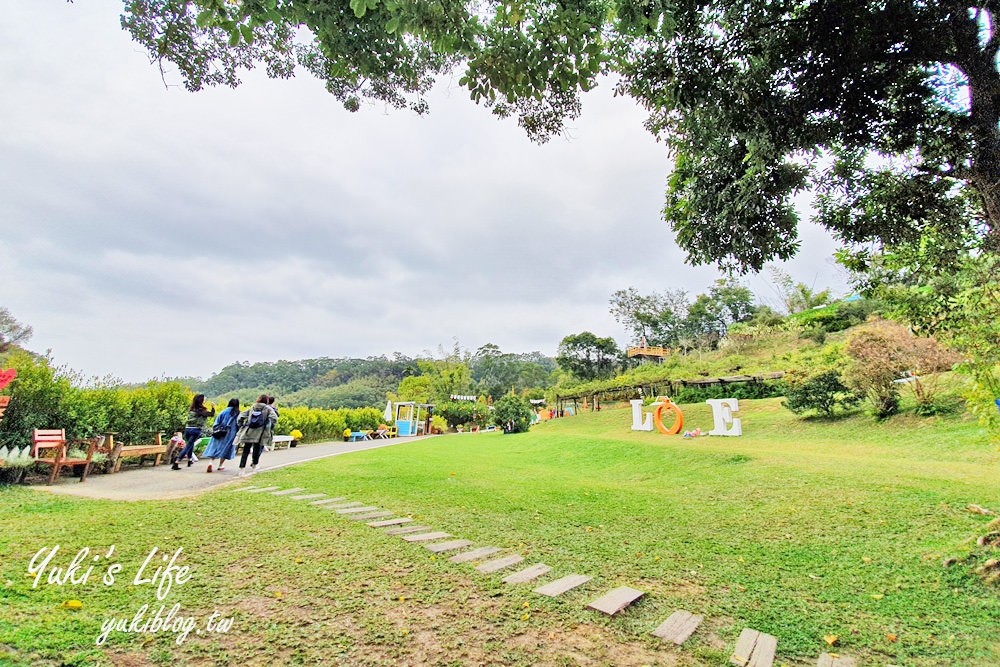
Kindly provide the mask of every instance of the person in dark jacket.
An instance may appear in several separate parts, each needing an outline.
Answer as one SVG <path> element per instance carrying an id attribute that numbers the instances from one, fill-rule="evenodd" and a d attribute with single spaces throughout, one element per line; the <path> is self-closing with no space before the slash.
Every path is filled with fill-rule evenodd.
<path id="1" fill-rule="evenodd" d="M 239 477 L 247 474 L 245 470 L 248 457 L 252 449 L 253 454 L 250 472 L 252 475 L 256 470 L 263 447 L 273 435 L 273 428 L 278 416 L 267 404 L 267 395 L 261 395 L 256 403 L 240 414 L 238 420 L 239 433 L 237 437 L 237 445 L 242 444 L 243 446 L 239 468 Z M 258 415 L 261 421 L 261 425 L 254 425 L 254 415 Z"/>
<path id="2" fill-rule="evenodd" d="M 215 406 L 205 407 L 205 394 L 196 394 L 193 398 L 189 411 L 185 429 L 183 435 L 186 445 L 177 458 L 172 461 L 172 470 L 180 470 L 179 461 L 187 458 L 189 468 L 194 463 L 194 445 L 201 438 L 207 419 L 216 415 Z"/>

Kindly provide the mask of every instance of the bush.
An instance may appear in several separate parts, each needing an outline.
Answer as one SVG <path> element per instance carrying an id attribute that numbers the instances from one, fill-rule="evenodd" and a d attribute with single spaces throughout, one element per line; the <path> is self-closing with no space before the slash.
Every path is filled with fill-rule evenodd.
<path id="1" fill-rule="evenodd" d="M 804 327 L 804 329 L 818 328 L 828 333 L 841 331 L 865 322 L 871 314 L 879 311 L 885 306 L 881 301 L 870 299 L 858 299 L 853 301 L 843 301 L 821 308 L 807 310 L 790 316 L 790 320 Z"/>
<path id="2" fill-rule="evenodd" d="M 757 399 L 779 397 L 785 395 L 785 384 L 779 381 L 760 382 L 753 381 L 749 382 L 700 386 L 680 386 L 671 396 L 671 400 L 675 403 L 702 403 L 708 399 L 722 398 Z"/>
<path id="3" fill-rule="evenodd" d="M 797 414 L 803 414 L 812 410 L 828 417 L 833 417 L 837 405 L 846 410 L 858 404 L 863 398 L 852 391 L 843 383 L 839 372 L 835 370 L 828 370 L 809 377 L 801 378 L 791 375 L 787 378 L 786 399 L 782 405 Z"/>
<path id="4" fill-rule="evenodd" d="M 532 417 L 532 411 L 527 400 L 511 395 L 505 395 L 494 404 L 494 418 L 497 424 L 502 427 L 505 433 L 514 433 L 525 432 L 529 430 Z"/>
<path id="5" fill-rule="evenodd" d="M 845 376 L 850 386 L 863 393 L 869 401 L 877 418 L 883 418 L 898 412 L 900 379 L 910 378 L 906 385 L 915 393 L 918 414 L 933 414 L 941 410 L 935 403 L 938 389 L 938 377 L 933 374 L 949 369 L 956 356 L 939 345 L 934 339 L 915 336 L 900 324 L 879 320 L 854 333 L 848 341 L 845 351 L 852 361 Z"/>
<path id="6" fill-rule="evenodd" d="M 447 427 L 454 429 L 458 426 L 471 422 L 473 419 L 474 403 L 467 401 L 449 401 L 440 403 L 435 406 L 435 413 L 446 421 Z"/>

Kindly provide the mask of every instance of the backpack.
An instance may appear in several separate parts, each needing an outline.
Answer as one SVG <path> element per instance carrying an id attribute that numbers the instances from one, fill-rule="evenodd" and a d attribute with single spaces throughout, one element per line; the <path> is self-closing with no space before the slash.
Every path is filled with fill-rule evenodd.
<path id="1" fill-rule="evenodd" d="M 267 408 L 258 408 L 254 405 L 249 412 L 247 425 L 249 429 L 256 429 L 263 428 L 267 423 L 267 416 L 266 414 Z"/>

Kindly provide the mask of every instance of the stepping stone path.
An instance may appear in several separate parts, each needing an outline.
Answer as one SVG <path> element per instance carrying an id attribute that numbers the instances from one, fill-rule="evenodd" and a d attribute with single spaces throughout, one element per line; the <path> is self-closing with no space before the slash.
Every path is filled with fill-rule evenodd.
<path id="1" fill-rule="evenodd" d="M 442 531 L 436 531 L 427 533 L 402 535 L 402 539 L 408 542 L 417 542 L 428 541 L 446 538 L 451 536 L 450 534 Z"/>
<path id="2" fill-rule="evenodd" d="M 600 597 L 590 602 L 587 607 L 612 616 L 623 610 L 645 594 L 644 592 L 628 587 L 620 587 L 612 590 Z"/>
<path id="3" fill-rule="evenodd" d="M 391 528 L 385 531 L 385 534 L 390 535 L 402 535 L 426 531 L 432 529 L 428 526 L 419 525 L 417 526 L 407 526 L 395 528 Z"/>
<path id="4" fill-rule="evenodd" d="M 338 514 L 348 514 L 361 513 L 375 511 L 379 509 L 377 506 L 365 506 L 359 504 L 351 507 L 346 507 L 336 508 L 335 511 Z"/>
<path id="5" fill-rule="evenodd" d="M 259 485 L 250 485 L 238 489 L 234 492 L 246 492 L 255 489 L 260 488 Z"/>
<path id="6" fill-rule="evenodd" d="M 301 501 L 302 500 L 321 498 L 326 496 L 328 494 L 322 493 L 313 493 L 315 494 L 310 494 L 291 496 L 291 500 Z"/>
<path id="7" fill-rule="evenodd" d="M 500 548 L 489 546 L 485 547 L 482 547 L 456 555 L 450 558 L 449 561 L 453 563 L 462 563 L 472 561 L 480 560 L 485 557 L 500 552 Z"/>
<path id="8" fill-rule="evenodd" d="M 387 519 L 378 521 L 374 521 L 367 524 L 372 527 L 384 527 L 413 522 L 413 518 L 394 518 L 392 519 Z"/>
<path id="9" fill-rule="evenodd" d="M 589 576 L 573 574 L 559 579 L 534 589 L 535 593 L 551 597 L 556 597 L 566 592 L 584 584 L 593 578 Z"/>
<path id="10" fill-rule="evenodd" d="M 320 500 L 308 503 L 311 505 L 320 506 L 328 505 L 333 503 L 337 503 L 346 500 L 342 497 L 336 497 Z"/>
<path id="11" fill-rule="evenodd" d="M 769 667 L 773 664 L 778 640 L 773 636 L 746 627 L 741 633 L 733 653 L 730 657 L 730 662 L 738 667 Z"/>
<path id="12" fill-rule="evenodd" d="M 853 658 L 842 656 L 837 656 L 833 654 L 825 653 L 820 655 L 817 667 L 856 667 L 856 662 Z"/>
<path id="13" fill-rule="evenodd" d="M 374 512 L 370 512 L 359 514 L 352 514 L 348 516 L 349 519 L 357 521 L 376 519 L 392 516 L 393 513 L 388 511 L 376 511 Z"/>
<path id="14" fill-rule="evenodd" d="M 453 540 L 431 544 L 425 544 L 424 546 L 431 551 L 435 553 L 440 553 L 465 547 L 469 546 L 473 543 L 468 540 L 461 539 L 457 540 Z"/>
<path id="15" fill-rule="evenodd" d="M 386 528 L 385 535 L 396 535 L 410 543 L 421 543 L 433 553 L 441 553 L 471 546 L 472 542 L 463 538 L 434 543 L 430 541 L 451 537 L 448 533 L 420 525 L 400 525 L 412 523 L 414 519 L 407 517 L 388 518 L 394 513 L 358 502 L 345 502 L 343 497 L 326 498 L 324 493 L 293 494 L 305 490 L 299 487 L 282 490 L 280 486 L 261 486 L 251 485 L 236 490 L 236 492 L 257 493 L 269 492 L 276 496 L 287 496 L 296 501 L 311 500 L 310 504 L 323 509 L 332 510 L 351 519 L 368 521 L 367 525 L 374 528 Z M 739 667 L 772 667 L 777 647 L 777 638 L 750 628 L 744 628 L 730 657 L 730 663 Z M 679 646 L 691 636 L 705 618 L 684 610 L 675 612 L 656 628 L 651 634 Z M 613 617 L 643 596 L 644 592 L 628 587 L 619 587 L 588 603 L 587 607 Z M 533 589 L 535 593 L 551 597 L 557 597 L 592 580 L 591 576 L 571 574 Z M 543 563 L 538 563 L 503 578 L 503 582 L 511 585 L 529 582 L 550 572 L 553 568 Z M 474 569 L 485 574 L 494 573 L 522 562 L 525 558 L 517 553 L 480 563 Z M 461 563 L 478 561 L 501 551 L 498 547 L 484 546 L 451 556 L 448 562 Z M 825 653 L 819 656 L 817 667 L 856 667 L 856 661 L 852 658 Z"/>
<path id="16" fill-rule="evenodd" d="M 294 488 L 284 490 L 276 491 L 272 492 L 272 495 L 278 496 L 289 495 L 293 493 L 299 492 L 305 490 L 300 487 L 292 487 Z"/>
<path id="17" fill-rule="evenodd" d="M 482 573 L 493 573 L 521 562 L 525 559 L 520 555 L 516 554 L 493 560 L 488 561 L 476 566 L 476 570 Z"/>
<path id="18" fill-rule="evenodd" d="M 503 582 L 509 584 L 518 584 L 531 581 L 551 571 L 551 567 L 540 562 L 525 569 L 510 575 L 504 578 Z"/>
<path id="19" fill-rule="evenodd" d="M 681 610 L 675 612 L 651 633 L 665 641 L 670 641 L 679 646 L 694 632 L 703 620 L 703 616 L 699 615 L 695 615 L 687 611 Z"/>

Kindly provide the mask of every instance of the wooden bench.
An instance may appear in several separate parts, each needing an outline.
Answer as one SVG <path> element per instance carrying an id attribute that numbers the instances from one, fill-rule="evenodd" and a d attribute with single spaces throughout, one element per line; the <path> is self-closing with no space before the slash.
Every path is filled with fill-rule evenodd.
<path id="1" fill-rule="evenodd" d="M 85 481 L 89 472 L 93 456 L 98 447 L 103 443 L 104 435 L 87 441 L 67 441 L 64 429 L 33 429 L 33 456 L 36 463 L 52 466 L 52 472 L 49 478 L 48 485 L 52 484 L 58 476 L 61 469 L 67 466 L 84 465 L 80 481 Z M 70 444 L 89 444 L 85 458 L 68 458 L 68 449 Z M 49 456 L 42 456 L 42 454 L 52 454 Z"/>
<path id="2" fill-rule="evenodd" d="M 140 467 L 142 464 L 144 456 L 155 456 L 154 466 L 161 464 L 163 456 L 167 453 L 168 446 L 162 443 L 162 434 L 157 432 L 154 436 L 155 443 L 151 444 L 143 444 L 122 446 L 120 445 L 114 448 L 111 456 L 114 461 L 113 465 L 112 472 L 119 472 L 122 464 L 125 458 L 129 458 L 138 457 Z"/>

